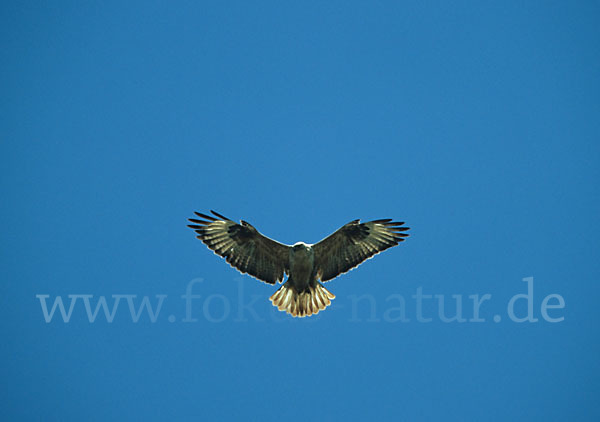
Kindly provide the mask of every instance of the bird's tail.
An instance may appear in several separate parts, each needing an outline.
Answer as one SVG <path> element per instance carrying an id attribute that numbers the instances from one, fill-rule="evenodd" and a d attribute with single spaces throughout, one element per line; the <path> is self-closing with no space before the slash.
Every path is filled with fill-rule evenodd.
<path id="1" fill-rule="evenodd" d="M 319 312 L 331 304 L 331 300 L 336 297 L 317 281 L 315 286 L 309 286 L 305 291 L 298 293 L 293 284 L 288 280 L 285 284 L 270 297 L 271 303 L 281 311 L 285 311 L 295 317 L 301 317 L 310 316 Z"/>

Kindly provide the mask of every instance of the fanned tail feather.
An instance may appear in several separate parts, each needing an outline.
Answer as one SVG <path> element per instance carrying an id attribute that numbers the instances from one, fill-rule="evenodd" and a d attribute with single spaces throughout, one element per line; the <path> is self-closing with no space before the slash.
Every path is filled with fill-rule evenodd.
<path id="1" fill-rule="evenodd" d="M 270 297 L 270 302 L 281 311 L 285 311 L 295 317 L 301 317 L 310 316 L 319 312 L 331 304 L 331 300 L 336 297 L 318 282 L 315 286 L 309 286 L 305 292 L 298 293 L 293 285 L 289 280 Z"/>

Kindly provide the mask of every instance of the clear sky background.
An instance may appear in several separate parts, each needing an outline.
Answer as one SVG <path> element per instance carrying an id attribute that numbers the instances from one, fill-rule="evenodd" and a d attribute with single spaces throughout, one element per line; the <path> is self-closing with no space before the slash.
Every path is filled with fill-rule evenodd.
<path id="1" fill-rule="evenodd" d="M 96 2 L 4 2 L 1 7 L 0 99 L 2 223 L 0 305 L 1 419 L 6 420 L 485 420 L 596 420 L 600 419 L 599 309 L 600 43 L 598 2 L 166 2 L 162 1 Z M 262 233 L 286 243 L 316 242 L 352 219 L 394 218 L 410 225 L 411 238 L 325 286 L 338 297 L 326 311 L 308 319 L 292 319 L 273 308 L 267 298 L 277 289 L 240 274 L 207 249 L 185 225 L 192 212 L 212 210 L 253 223 Z M 166 295 L 154 323 L 145 310 L 135 323 L 123 298 L 110 324 L 101 312 L 89 323 L 82 298 L 75 300 L 70 320 L 64 323 L 58 310 L 47 324 L 38 295 L 46 295 L 49 309 L 57 296 L 87 294 L 94 309 L 100 296 L 131 295 L 136 310 L 145 295 L 156 311 L 157 295 Z M 527 293 L 526 277 L 533 277 L 533 322 L 512 322 L 506 306 L 513 295 Z M 418 322 L 416 293 L 443 296 L 446 315 L 457 313 L 453 295 L 460 295 L 465 323 L 442 321 L 437 299 L 423 300 L 421 313 L 432 322 Z M 565 308 L 548 309 L 550 323 L 540 313 L 545 296 L 562 296 Z M 474 322 L 471 295 L 492 295 L 481 305 L 480 322 Z M 184 322 L 186 287 L 201 297 L 191 300 L 191 322 Z M 518 299 L 513 307 L 517 318 L 527 315 L 526 299 Z M 400 295 L 405 301 L 405 320 L 399 321 Z"/>

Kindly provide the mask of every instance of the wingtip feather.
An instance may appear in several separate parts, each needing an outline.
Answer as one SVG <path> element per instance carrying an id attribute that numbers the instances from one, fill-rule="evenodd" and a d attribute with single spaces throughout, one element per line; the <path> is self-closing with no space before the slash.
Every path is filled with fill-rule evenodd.
<path id="1" fill-rule="evenodd" d="M 206 215 L 206 214 L 201 213 L 194 211 L 194 215 L 195 214 L 200 217 L 207 220 L 212 221 L 217 221 L 214 217 Z"/>
<path id="2" fill-rule="evenodd" d="M 226 221 L 230 220 L 230 219 L 220 214 L 213 210 L 210 210 L 211 213 L 223 220 Z"/>

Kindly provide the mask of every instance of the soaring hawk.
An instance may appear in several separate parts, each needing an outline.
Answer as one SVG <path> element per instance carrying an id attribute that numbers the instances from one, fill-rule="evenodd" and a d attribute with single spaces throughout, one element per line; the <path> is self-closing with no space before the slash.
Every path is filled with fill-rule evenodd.
<path id="1" fill-rule="evenodd" d="M 191 218 L 189 227 L 197 232 L 197 237 L 218 255 L 226 259 L 228 263 L 242 273 L 246 273 L 266 283 L 273 284 L 284 281 L 284 275 L 288 275 L 286 283 L 270 297 L 271 302 L 281 311 L 285 311 L 295 317 L 301 317 L 313 315 L 326 308 L 335 297 L 320 283 L 328 281 L 354 268 L 367 259 L 405 240 L 408 227 L 404 227 L 402 222 L 394 222 L 390 219 L 383 219 L 360 223 L 360 220 L 353 220 L 316 244 L 297 243 L 291 246 L 280 243 L 263 235 L 246 221 L 241 220 L 239 224 L 212 210 L 213 216 L 195 212 L 200 219 Z"/>

